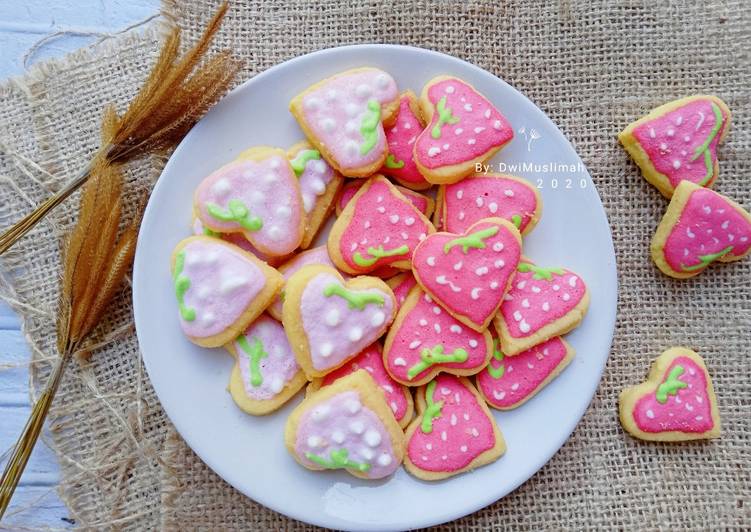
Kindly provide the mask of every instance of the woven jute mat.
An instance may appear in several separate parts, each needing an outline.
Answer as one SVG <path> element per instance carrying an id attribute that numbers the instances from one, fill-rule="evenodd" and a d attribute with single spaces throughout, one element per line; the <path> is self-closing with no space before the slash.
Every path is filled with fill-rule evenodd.
<path id="1" fill-rule="evenodd" d="M 746 1 L 682 3 L 633 0 L 588 2 L 372 1 L 321 0 L 313 2 L 272 0 L 235 2 L 216 47 L 232 47 L 246 62 L 243 80 L 283 60 L 322 48 L 353 43 L 386 42 L 421 46 L 461 57 L 501 77 L 527 95 L 559 125 L 584 160 L 602 197 L 613 231 L 619 269 L 620 299 L 614 345 L 603 378 L 590 408 L 567 443 L 531 480 L 502 500 L 448 526 L 454 529 L 586 529 L 751 528 L 751 261 L 712 267 L 695 279 L 677 282 L 660 274 L 649 260 L 648 243 L 668 202 L 643 180 L 615 139 L 616 132 L 649 109 L 674 98 L 700 92 L 718 94 L 733 111 L 733 125 L 721 152 L 721 174 L 715 188 L 750 208 L 751 144 L 751 14 Z M 99 343 L 89 364 L 70 367 L 51 413 L 49 443 L 60 458 L 62 473 L 60 492 L 80 526 L 93 529 L 305 529 L 309 528 L 262 507 L 229 487 L 194 455 L 167 420 L 144 371 L 132 325 L 130 291 L 126 288 L 98 331 Z M 73 174 L 97 145 L 97 127 L 101 105 L 112 100 L 122 108 L 143 80 L 158 51 L 160 31 L 158 27 L 109 41 L 72 56 L 35 67 L 31 73 L 0 88 L 0 228 L 9 225 Z M 642 443 L 625 436 L 617 421 L 617 394 L 624 386 L 642 381 L 651 360 L 669 345 L 689 345 L 704 356 L 716 385 L 724 432 L 719 441 L 671 445 Z M 42 382 L 54 353 L 54 321 L 59 271 L 60 234 L 70 226 L 77 201 L 68 201 L 0 261 L 2 294 L 20 312 L 33 354 L 34 383 Z M 218 3 L 210 0 L 165 1 L 164 10 L 194 39 Z M 163 160 L 151 159 L 132 166 L 127 179 L 134 209 L 158 176 Z"/>

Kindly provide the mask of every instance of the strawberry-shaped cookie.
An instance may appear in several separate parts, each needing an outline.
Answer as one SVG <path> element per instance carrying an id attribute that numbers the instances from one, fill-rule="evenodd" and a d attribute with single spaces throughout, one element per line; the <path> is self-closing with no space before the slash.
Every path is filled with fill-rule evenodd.
<path id="1" fill-rule="evenodd" d="M 454 183 L 475 171 L 475 165 L 486 161 L 513 138 L 513 129 L 501 112 L 471 85 L 455 77 L 440 76 L 428 81 L 422 92 L 420 102 L 423 111 L 428 120 L 428 125 L 415 142 L 414 157 L 418 169 L 428 182 L 438 184 Z"/>
<path id="2" fill-rule="evenodd" d="M 416 395 L 418 415 L 408 428 L 405 435 L 407 442 L 404 468 L 413 475 L 424 480 L 440 480 L 493 462 L 505 453 L 506 447 L 503 437 L 492 415 L 478 392 L 466 378 L 460 378 L 450 375 L 439 375 L 426 386 L 420 388 Z"/>
<path id="3" fill-rule="evenodd" d="M 398 310 L 401 306 L 409 293 L 416 284 L 416 281 L 411 272 L 404 272 L 391 278 L 386 281 L 392 290 L 395 296 Z"/>
<path id="4" fill-rule="evenodd" d="M 535 226 L 541 215 L 542 203 L 536 188 L 524 179 L 508 175 L 496 174 L 483 174 L 470 177 L 456 183 L 442 187 L 442 226 L 444 230 L 456 233 L 464 232 L 468 227 L 483 218 L 492 217 L 502 218 L 513 223 L 522 234 L 526 234 Z"/>
<path id="5" fill-rule="evenodd" d="M 213 231 L 223 233 L 241 233 L 262 253 L 272 256 L 283 256 L 295 250 L 302 241 L 305 225 L 302 203 L 298 181 L 287 159 L 284 151 L 276 148 L 257 147 L 244 151 L 238 159 L 215 171 L 200 183 L 194 194 L 194 211 L 205 227 Z"/>
<path id="6" fill-rule="evenodd" d="M 429 381 L 440 371 L 464 376 L 478 373 L 488 362 L 492 353 L 492 338 L 488 331 L 476 332 L 452 317 L 417 286 L 412 289 L 402 305 L 386 338 L 384 349 L 384 365 L 391 376 L 400 383 L 410 386 L 417 386 Z"/>
<path id="7" fill-rule="evenodd" d="M 504 297 L 500 310 L 496 315 L 494 322 L 500 338 L 501 348 L 505 355 L 513 356 L 523 352 L 551 338 L 567 333 L 578 326 L 586 313 L 589 305 L 589 292 L 583 280 L 577 274 L 562 268 L 543 268 L 523 258 L 510 290 Z"/>
<path id="8" fill-rule="evenodd" d="M 329 255 L 338 268 L 348 273 L 354 274 L 371 272 L 387 265 L 407 270 L 411 264 L 412 254 L 418 243 L 434 231 L 432 224 L 416 207 L 383 176 L 374 176 L 365 183 L 346 206 L 332 228 L 328 240 Z"/>
<path id="9" fill-rule="evenodd" d="M 398 91 L 394 79 L 384 71 L 374 68 L 359 68 L 338 74 L 315 84 L 293 98 L 289 108 L 309 140 L 331 165 L 343 175 L 353 177 L 366 177 L 377 171 L 385 162 L 388 150 L 383 124 L 392 125 L 398 109 Z"/>
<path id="10" fill-rule="evenodd" d="M 385 131 L 389 152 L 385 163 L 381 170 L 383 174 L 393 178 L 405 186 L 417 190 L 424 190 L 431 186 L 420 173 L 413 159 L 413 148 L 418 135 L 423 131 L 424 126 L 417 98 L 413 92 L 408 90 L 400 95 L 399 109 L 395 124 Z"/>
<path id="11" fill-rule="evenodd" d="M 665 197 L 670 197 L 679 183 L 685 180 L 701 186 L 710 186 L 717 177 L 719 171 L 717 148 L 726 135 L 730 120 L 730 111 L 724 102 L 715 96 L 698 95 L 680 99 L 660 106 L 644 117 L 629 125 L 619 136 L 619 140 L 640 168 L 646 180 L 655 186 Z"/>
<path id="12" fill-rule="evenodd" d="M 287 420 L 285 431 L 285 443 L 289 452 L 297 462 L 308 469 L 319 471 L 342 469 L 357 477 L 367 479 L 379 479 L 392 474 L 402 463 L 404 452 L 404 435 L 385 399 L 383 393 L 366 371 L 360 370 L 340 379 L 310 395 L 294 409 Z"/>
<path id="13" fill-rule="evenodd" d="M 296 361 L 294 353 L 290 346 L 284 330 L 280 323 L 266 315 L 262 315 L 232 342 L 224 346 L 237 359 L 230 378 L 229 390 L 235 402 L 243 411 L 255 415 L 267 414 L 279 408 L 300 390 L 307 380 Z"/>
<path id="14" fill-rule="evenodd" d="M 721 422 L 713 386 L 703 359 L 696 352 L 684 347 L 672 347 L 661 354 L 653 363 L 646 382 L 626 389 L 621 392 L 619 402 L 620 421 L 625 430 L 633 436 L 644 440 L 657 441 L 679 441 L 715 438 L 720 436 Z"/>
<path id="15" fill-rule="evenodd" d="M 431 197 L 414 191 L 402 186 L 396 185 L 395 188 L 401 192 L 414 206 L 428 218 L 433 214 L 435 203 Z M 366 182 L 362 180 L 357 180 L 349 183 L 343 187 L 336 204 L 336 213 L 339 217 L 346 206 L 356 193 Z"/>
<path id="16" fill-rule="evenodd" d="M 395 299 L 390 289 L 382 280 L 372 277 L 360 277 L 347 281 L 333 268 L 322 265 L 311 264 L 302 268 L 288 279 L 285 288 L 285 299 L 283 304 L 282 321 L 299 364 L 309 378 L 321 377 L 341 366 L 379 338 L 393 321 L 396 310 Z"/>
<path id="17" fill-rule="evenodd" d="M 324 386 L 328 386 L 339 379 L 360 369 L 366 370 L 383 392 L 387 402 L 400 426 L 404 428 L 413 418 L 413 400 L 409 389 L 393 380 L 384 368 L 381 348 L 378 343 L 374 343 L 345 365 L 330 373 L 321 379 L 314 379 L 308 387 L 307 393 L 312 393 Z"/>
<path id="18" fill-rule="evenodd" d="M 574 349 L 560 337 L 555 337 L 513 357 L 505 357 L 500 348 L 499 341 L 494 338 L 494 353 L 493 358 L 485 369 L 476 376 L 477 388 L 490 406 L 500 410 L 508 410 L 518 407 L 527 401 L 556 377 L 570 363 L 574 356 Z"/>
<path id="19" fill-rule="evenodd" d="M 472 225 L 462 234 L 440 232 L 432 234 L 418 245 L 413 256 L 413 273 L 420 286 L 454 317 L 468 326 L 478 331 L 485 330 L 500 306 L 514 276 L 521 257 L 521 236 L 515 226 L 501 218 L 486 218 Z"/>
<path id="20" fill-rule="evenodd" d="M 172 254 L 172 272 L 174 289 L 177 300 L 180 326 L 191 342 L 206 347 L 219 347 L 234 339 L 263 312 L 276 295 L 283 283 L 282 275 L 254 256 L 233 245 L 216 238 L 204 236 L 192 236 L 179 242 Z"/>
<path id="21" fill-rule="evenodd" d="M 751 252 L 751 215 L 735 202 L 718 193 L 689 182 L 681 182 L 676 189 L 666 212 L 658 227 L 651 244 L 651 255 L 656 265 L 667 275 L 677 278 L 687 278 L 699 274 L 714 261 L 729 262 L 740 260 Z"/>
<path id="22" fill-rule="evenodd" d="M 308 248 L 327 218 L 335 204 L 335 200 L 344 180 L 342 176 L 331 167 L 321 156 L 319 151 L 314 149 L 308 142 L 303 141 L 292 146 L 287 153 L 292 169 L 299 179 L 303 207 L 305 214 L 305 232 L 300 246 L 304 249 Z"/>

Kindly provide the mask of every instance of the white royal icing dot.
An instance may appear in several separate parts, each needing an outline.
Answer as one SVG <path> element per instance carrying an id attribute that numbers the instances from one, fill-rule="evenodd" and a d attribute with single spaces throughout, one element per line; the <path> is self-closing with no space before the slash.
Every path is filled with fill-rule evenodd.
<path id="1" fill-rule="evenodd" d="M 317 98 L 311 97 L 306 100 L 304 106 L 306 110 L 313 111 L 318 110 L 320 107 L 320 102 Z"/>
<path id="2" fill-rule="evenodd" d="M 400 357 L 397 358 L 393 360 L 395 361 L 393 362 L 394 366 L 406 366 L 406 361 L 404 358 Z"/>
<path id="3" fill-rule="evenodd" d="M 391 464 L 392 460 L 391 456 L 385 453 L 380 455 L 377 461 L 379 465 L 385 467 Z"/>
<path id="4" fill-rule="evenodd" d="M 333 327 L 339 324 L 341 320 L 340 312 L 336 309 L 331 309 L 326 315 L 324 319 L 326 324 Z"/>
<path id="5" fill-rule="evenodd" d="M 330 356 L 333 351 L 333 346 L 332 344 L 328 342 L 323 342 L 319 347 L 319 355 L 325 358 L 329 356 Z"/>
<path id="6" fill-rule="evenodd" d="M 308 437 L 307 442 L 308 447 L 313 448 L 313 449 L 318 448 L 322 441 L 321 437 L 316 435 L 313 435 Z"/>
<path id="7" fill-rule="evenodd" d="M 440 152 L 440 148 L 434 146 L 434 147 L 429 148 L 428 152 L 428 156 L 430 157 L 434 157 L 438 155 Z"/>
<path id="8" fill-rule="evenodd" d="M 497 242 L 495 243 L 494 243 L 492 248 L 495 252 L 499 252 L 503 250 L 504 248 L 503 244 L 501 242 Z"/>
<path id="9" fill-rule="evenodd" d="M 491 213 L 496 213 L 498 209 L 498 207 L 497 203 L 493 202 L 491 202 L 490 204 L 489 202 L 488 209 L 489 209 Z"/>
<path id="10" fill-rule="evenodd" d="M 422 342 L 419 340 L 414 340 L 409 344 L 409 348 L 411 349 L 415 349 L 420 346 Z"/>
<path id="11" fill-rule="evenodd" d="M 448 94 L 453 94 L 455 90 L 454 86 L 450 85 L 449 85 L 445 88 L 445 92 Z"/>
<path id="12" fill-rule="evenodd" d="M 364 434 L 364 439 L 367 445 L 371 447 L 377 447 L 381 442 L 381 437 L 380 433 L 374 430 L 369 430 Z"/>
<path id="13" fill-rule="evenodd" d="M 248 282 L 248 279 L 240 276 L 228 276 L 222 280 L 219 289 L 220 293 L 224 295 L 228 295 L 229 294 L 238 288 L 245 286 Z"/>
<path id="14" fill-rule="evenodd" d="M 389 221 L 393 224 L 399 223 L 398 222 L 400 218 L 398 214 L 393 214 L 389 216 Z"/>
<path id="15" fill-rule="evenodd" d="M 411 217 L 406 217 L 404 220 L 405 225 L 408 226 L 412 226 L 415 222 L 415 218 Z"/>
<path id="16" fill-rule="evenodd" d="M 473 339 L 470 339 L 468 342 L 469 346 L 473 348 L 475 348 L 479 345 L 478 344 L 477 340 Z"/>
<path id="17" fill-rule="evenodd" d="M 319 125 L 325 132 L 330 133 L 334 131 L 336 127 L 336 123 L 333 119 L 329 118 L 325 118 L 320 121 Z"/>
<path id="18" fill-rule="evenodd" d="M 314 421 L 322 421 L 326 419 L 329 415 L 330 411 L 330 406 L 323 404 L 315 408 L 314 409 L 311 415 Z"/>
<path id="19" fill-rule="evenodd" d="M 213 192 L 218 195 L 223 195 L 227 193 L 231 190 L 231 185 L 227 179 L 218 179 L 211 188 Z"/>
<path id="20" fill-rule="evenodd" d="M 385 313 L 378 311 L 372 316 L 371 321 L 371 325 L 376 326 L 376 327 L 382 325 L 385 321 Z"/>
<path id="21" fill-rule="evenodd" d="M 470 295 L 473 300 L 475 300 L 479 299 L 479 293 L 481 290 L 481 288 L 477 287 L 473 287 L 475 288 L 472 288 Z"/>
<path id="22" fill-rule="evenodd" d="M 352 414 L 356 414 L 361 408 L 361 404 L 359 400 L 357 399 L 352 399 L 348 401 L 346 405 L 346 409 Z"/>
<path id="23" fill-rule="evenodd" d="M 364 424 L 361 420 L 357 420 L 352 422 L 351 422 L 349 426 L 349 430 L 354 434 L 361 435 L 364 431 Z"/>
<path id="24" fill-rule="evenodd" d="M 362 337 L 363 336 L 363 332 L 362 328 L 358 326 L 353 326 L 350 330 L 348 334 L 348 338 L 352 341 L 354 342 L 359 341 Z"/>
<path id="25" fill-rule="evenodd" d="M 345 435 L 342 431 L 338 430 L 335 430 L 332 434 L 331 438 L 334 442 L 338 444 L 342 444 L 343 443 L 345 439 Z"/>

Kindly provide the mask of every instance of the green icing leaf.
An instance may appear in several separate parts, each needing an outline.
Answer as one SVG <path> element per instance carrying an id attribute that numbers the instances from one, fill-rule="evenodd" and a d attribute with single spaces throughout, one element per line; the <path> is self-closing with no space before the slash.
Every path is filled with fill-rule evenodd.
<path id="1" fill-rule="evenodd" d="M 297 177 L 301 176 L 307 164 L 311 160 L 320 160 L 321 156 L 319 151 L 312 149 L 305 149 L 297 153 L 295 157 L 290 163 Z"/>
<path id="2" fill-rule="evenodd" d="M 522 221 L 522 217 L 518 214 L 514 214 L 511 219 L 512 223 L 518 228 L 516 229 L 520 228 Z"/>
<path id="3" fill-rule="evenodd" d="M 240 335 L 236 340 L 238 344 L 245 353 L 249 360 L 250 378 L 250 382 L 253 387 L 259 387 L 263 382 L 263 378 L 260 369 L 260 359 L 268 357 L 268 353 L 264 349 L 263 344 L 258 337 L 254 337 L 254 342 L 251 346 L 244 335 Z"/>
<path id="4" fill-rule="evenodd" d="M 409 252 L 409 248 L 406 244 L 393 249 L 385 250 L 381 244 L 377 248 L 371 247 L 367 247 L 367 254 L 371 255 L 371 257 L 365 257 L 359 252 L 354 253 L 353 260 L 357 265 L 367 267 L 373 265 L 381 258 L 389 257 L 399 255 L 404 255 Z"/>
<path id="5" fill-rule="evenodd" d="M 680 375 L 684 373 L 684 368 L 680 365 L 676 365 L 670 372 L 666 380 L 658 386 L 656 393 L 656 400 L 662 404 L 666 403 L 669 395 L 676 395 L 679 389 L 686 388 L 688 385 L 684 382 L 679 380 Z"/>
<path id="6" fill-rule="evenodd" d="M 438 120 L 431 130 L 431 138 L 437 139 L 441 137 L 441 129 L 444 124 L 454 124 L 459 122 L 459 118 L 453 115 L 451 109 L 446 106 L 447 99 L 444 95 L 439 101 L 437 105 Z"/>
<path id="7" fill-rule="evenodd" d="M 540 280 L 544 279 L 549 281 L 553 279 L 553 274 L 562 275 L 566 272 L 561 268 L 546 268 L 523 262 L 518 265 L 517 271 L 524 273 L 529 272 L 534 272 L 533 279 Z"/>
<path id="8" fill-rule="evenodd" d="M 694 161 L 703 155 L 706 172 L 704 177 L 698 184 L 702 186 L 706 184 L 712 177 L 714 173 L 714 170 L 709 146 L 721 129 L 723 121 L 722 113 L 718 106 L 714 103 L 710 104 L 715 117 L 715 123 L 709 135 L 701 145 L 697 147 L 690 161 Z"/>
<path id="9" fill-rule="evenodd" d="M 381 106 L 377 100 L 372 99 L 367 102 L 368 111 L 364 116 L 361 123 L 360 132 L 364 140 L 360 150 L 360 155 L 365 155 L 373 149 L 378 139 L 378 127 L 381 117 Z"/>
<path id="10" fill-rule="evenodd" d="M 487 365 L 488 372 L 492 378 L 497 379 L 501 378 L 505 372 L 505 366 L 503 363 L 504 358 L 504 354 L 500 351 L 499 346 L 499 341 L 496 337 L 493 341 L 493 358 L 501 362 L 501 364 L 496 368 L 491 364 Z"/>
<path id="11" fill-rule="evenodd" d="M 379 294 L 368 292 L 357 292 L 349 290 L 340 284 L 332 283 L 324 288 L 323 294 L 327 297 L 334 295 L 338 296 L 346 300 L 350 309 L 354 309 L 363 310 L 367 304 L 376 304 L 383 307 L 384 301 L 384 297 Z"/>
<path id="12" fill-rule="evenodd" d="M 228 202 L 226 210 L 213 203 L 207 203 L 206 208 L 209 214 L 215 219 L 226 222 L 235 222 L 248 231 L 259 231 L 263 226 L 263 222 L 259 217 L 251 215 L 246 205 L 240 199 L 233 199 Z"/>
<path id="13" fill-rule="evenodd" d="M 184 297 L 191 284 L 190 280 L 187 276 L 182 274 L 184 267 L 186 252 L 187 251 L 183 250 L 177 254 L 175 261 L 174 283 L 175 291 L 179 306 L 179 311 L 183 320 L 190 322 L 195 320 L 196 316 L 196 312 L 194 308 L 190 308 L 185 305 Z"/>
<path id="14" fill-rule="evenodd" d="M 416 376 L 433 365 L 441 363 L 459 363 L 464 362 L 468 359 L 468 354 L 466 350 L 462 348 L 458 348 L 449 354 L 444 354 L 444 346 L 439 344 L 430 349 L 426 348 L 421 350 L 420 357 L 421 360 L 410 368 L 407 373 L 408 380 L 412 380 Z"/>
<path id="15" fill-rule="evenodd" d="M 493 226 L 450 241 L 444 245 L 444 254 L 448 254 L 453 247 L 457 246 L 461 246 L 464 254 L 468 253 L 470 249 L 484 249 L 486 246 L 484 240 L 498 233 L 499 229 L 497 226 Z"/>
<path id="16" fill-rule="evenodd" d="M 348 451 L 344 448 L 330 451 L 329 460 L 323 457 L 309 452 L 305 454 L 306 458 L 312 462 L 317 464 L 322 467 L 329 469 L 344 469 L 342 468 L 353 469 L 362 472 L 370 471 L 371 465 L 367 463 L 360 463 L 348 459 Z"/>
<path id="17" fill-rule="evenodd" d="M 711 263 L 716 260 L 722 257 L 728 253 L 733 249 L 733 245 L 731 245 L 718 252 L 711 254 L 703 255 L 699 256 L 700 262 L 695 265 L 687 266 L 681 263 L 681 270 L 689 272 L 701 270 L 707 267 Z"/>
<path id="18" fill-rule="evenodd" d="M 400 169 L 405 166 L 405 162 L 402 160 L 396 160 L 393 154 L 389 153 L 386 160 L 385 165 L 387 168 L 396 169 Z"/>
<path id="19" fill-rule="evenodd" d="M 422 432 L 428 434 L 432 432 L 433 426 L 433 420 L 441 415 L 441 411 L 444 401 L 434 402 L 433 398 L 436 385 L 436 381 L 431 381 L 426 388 L 425 394 L 426 408 L 422 415 L 421 428 Z"/>

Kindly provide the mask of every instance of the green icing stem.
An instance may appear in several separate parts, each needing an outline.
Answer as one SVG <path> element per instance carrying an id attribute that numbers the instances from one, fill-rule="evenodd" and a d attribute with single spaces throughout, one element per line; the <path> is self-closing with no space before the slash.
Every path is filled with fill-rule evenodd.
<path id="1" fill-rule="evenodd" d="M 444 346 L 439 344 L 430 349 L 422 349 L 420 356 L 420 361 L 409 369 L 407 373 L 408 380 L 412 380 L 416 376 L 433 365 L 441 363 L 461 363 L 467 360 L 468 354 L 466 350 L 462 348 L 458 348 L 449 354 L 444 354 Z"/>
<path id="2" fill-rule="evenodd" d="M 715 117 L 715 123 L 709 135 L 701 145 L 697 147 L 690 161 L 692 162 L 699 158 L 703 154 L 706 171 L 705 177 L 697 184 L 704 185 L 710 180 L 714 173 L 711 155 L 709 148 L 710 144 L 719 132 L 722 126 L 723 120 L 721 111 L 715 103 L 710 104 Z"/>
<path id="3" fill-rule="evenodd" d="M 404 255 L 409 252 L 409 248 L 406 244 L 389 250 L 384 250 L 383 246 L 379 245 L 377 248 L 371 247 L 367 247 L 367 254 L 371 255 L 372 258 L 365 258 L 358 252 L 354 253 L 353 260 L 357 265 L 367 267 L 373 265 L 381 258 L 389 257 L 399 255 Z"/>
<path id="4" fill-rule="evenodd" d="M 503 363 L 504 358 L 504 354 L 500 351 L 499 346 L 499 341 L 497 338 L 493 340 L 493 358 L 501 362 L 500 366 L 494 368 L 491 363 L 487 366 L 488 372 L 492 378 L 497 379 L 501 378 L 505 372 L 505 366 Z"/>
<path id="5" fill-rule="evenodd" d="M 191 284 L 190 280 L 187 276 L 182 274 L 184 266 L 186 251 L 182 250 L 177 255 L 175 261 L 174 283 L 175 291 L 179 306 L 179 311 L 183 320 L 190 322 L 195 320 L 196 316 L 196 312 L 194 308 L 190 308 L 185 305 L 184 297 Z"/>
<path id="6" fill-rule="evenodd" d="M 733 245 L 731 245 L 716 253 L 699 256 L 700 263 L 690 266 L 686 266 L 681 263 L 681 267 L 682 271 L 690 272 L 700 270 L 706 268 L 709 264 L 718 259 L 722 257 L 728 253 L 733 249 Z"/>
<path id="7" fill-rule="evenodd" d="M 566 272 L 561 268 L 546 268 L 527 263 L 519 263 L 517 270 L 523 273 L 530 272 L 534 272 L 533 279 L 540 280 L 544 279 L 549 281 L 552 280 L 553 274 L 562 275 Z"/>
<path id="8" fill-rule="evenodd" d="M 312 149 L 306 149 L 297 153 L 294 159 L 290 163 L 297 177 L 301 176 L 307 164 L 311 160 L 320 160 L 321 156 L 319 151 Z"/>
<path id="9" fill-rule="evenodd" d="M 321 456 L 308 452 L 305 453 L 306 458 L 310 461 L 319 465 L 327 469 L 344 469 L 342 468 L 353 469 L 362 472 L 370 471 L 371 465 L 367 463 L 360 463 L 348 459 L 348 451 L 344 448 L 330 451 L 330 459 L 328 460 Z"/>
<path id="10" fill-rule="evenodd" d="M 459 122 L 459 118 L 453 115 L 451 109 L 446 107 L 447 98 L 444 95 L 439 101 L 437 105 L 438 116 L 438 120 L 431 130 L 431 134 L 432 138 L 437 139 L 441 137 L 441 129 L 444 124 L 454 124 Z"/>
<path id="11" fill-rule="evenodd" d="M 244 335 L 241 335 L 235 340 L 248 357 L 249 361 L 250 377 L 250 382 L 253 387 L 259 387 L 263 382 L 263 378 L 260 369 L 260 359 L 268 357 L 268 353 L 264 350 L 262 341 L 257 337 L 254 338 L 254 342 L 251 346 Z"/>
<path id="12" fill-rule="evenodd" d="M 405 162 L 402 160 L 396 160 L 393 154 L 389 153 L 386 160 L 385 165 L 387 168 L 396 169 L 400 169 L 405 166 Z"/>
<path id="13" fill-rule="evenodd" d="M 684 368 L 680 365 L 676 365 L 670 372 L 666 380 L 661 384 L 659 386 L 656 392 L 656 400 L 662 404 L 666 403 L 669 395 L 676 395 L 679 389 L 686 388 L 688 385 L 684 382 L 679 380 L 680 375 L 684 373 Z"/>
<path id="14" fill-rule="evenodd" d="M 246 205 L 240 199 L 231 199 L 227 205 L 227 210 L 223 209 L 214 203 L 207 203 L 206 208 L 209 214 L 216 219 L 225 222 L 235 222 L 248 231 L 259 231 L 263 226 L 263 222 L 259 217 L 251 215 Z"/>
<path id="15" fill-rule="evenodd" d="M 433 420 L 441 415 L 441 411 L 444 401 L 434 402 L 433 395 L 434 397 L 434 391 L 436 387 L 436 381 L 431 381 L 426 388 L 425 394 L 426 408 L 422 415 L 421 428 L 422 432 L 428 434 L 432 432 L 433 428 Z"/>
<path id="16" fill-rule="evenodd" d="M 347 289 L 340 284 L 332 283 L 324 288 L 323 294 L 327 297 L 334 295 L 338 296 L 346 300 L 350 309 L 354 309 L 363 310 L 367 304 L 376 304 L 383 307 L 384 301 L 384 297 L 379 294 L 366 292 L 355 292 Z"/>
<path id="17" fill-rule="evenodd" d="M 372 99 L 367 102 L 367 107 L 368 111 L 363 118 L 360 129 L 360 132 L 363 137 L 364 141 L 360 149 L 360 154 L 365 155 L 373 149 L 378 139 L 378 133 L 377 126 L 379 125 L 381 117 L 381 107 L 378 101 Z"/>
<path id="18" fill-rule="evenodd" d="M 214 237 L 219 237 L 220 233 L 212 230 L 206 227 L 203 227 L 203 234 L 207 236 Z"/>
<path id="19" fill-rule="evenodd" d="M 522 217 L 518 214 L 514 214 L 511 219 L 512 223 L 518 228 L 516 229 L 520 228 L 522 221 Z"/>
<path id="20" fill-rule="evenodd" d="M 464 254 L 468 253 L 470 248 L 479 249 L 484 249 L 486 246 L 484 240 L 498 233 L 499 229 L 497 226 L 493 226 L 450 241 L 444 245 L 444 254 L 448 254 L 453 247 L 457 246 L 461 246 Z"/>

